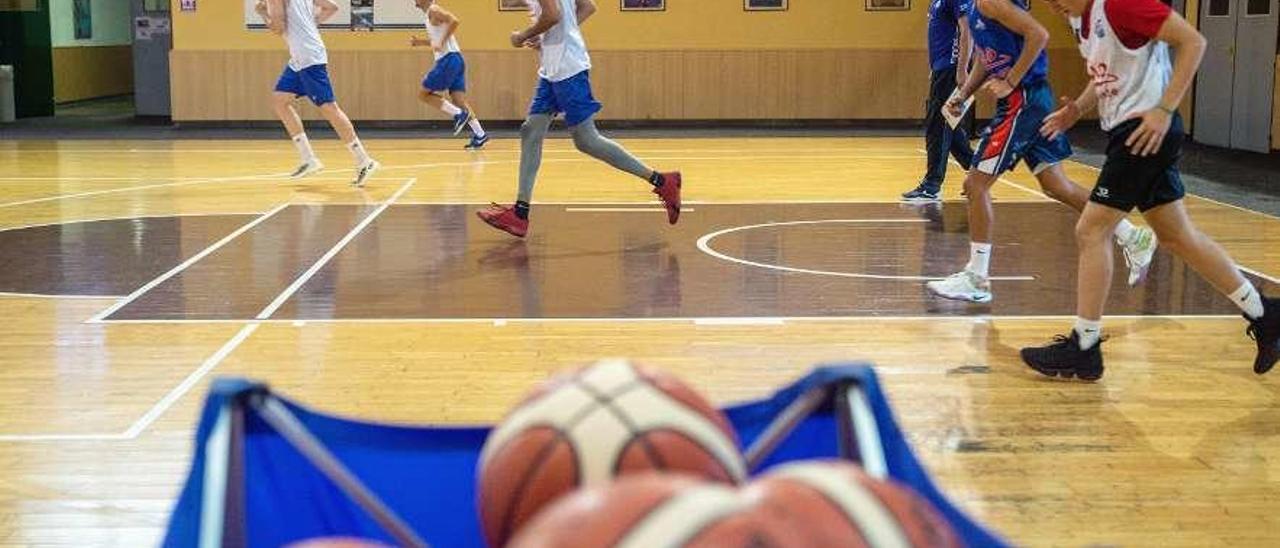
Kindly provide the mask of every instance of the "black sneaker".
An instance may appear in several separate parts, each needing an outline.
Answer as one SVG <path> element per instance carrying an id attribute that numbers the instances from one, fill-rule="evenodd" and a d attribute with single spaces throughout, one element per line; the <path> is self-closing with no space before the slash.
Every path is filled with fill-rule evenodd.
<path id="1" fill-rule="evenodd" d="M 922 185 L 902 195 L 902 201 L 910 203 L 931 203 L 940 201 L 938 191 L 927 189 Z"/>
<path id="2" fill-rule="evenodd" d="M 1256 374 L 1264 374 L 1271 370 L 1280 358 L 1280 299 L 1264 299 L 1264 314 L 1262 318 L 1254 320 L 1246 317 L 1250 324 L 1246 331 L 1247 335 L 1256 341 L 1258 349 L 1254 364 L 1254 370 Z"/>
<path id="3" fill-rule="evenodd" d="M 1058 335 L 1054 337 L 1054 342 L 1044 347 L 1023 348 L 1020 355 L 1026 364 L 1043 375 L 1068 379 L 1075 377 L 1085 381 L 1096 381 L 1103 376 L 1104 369 L 1100 341 L 1088 350 L 1080 350 L 1078 334 L 1073 331 L 1070 336 Z"/>

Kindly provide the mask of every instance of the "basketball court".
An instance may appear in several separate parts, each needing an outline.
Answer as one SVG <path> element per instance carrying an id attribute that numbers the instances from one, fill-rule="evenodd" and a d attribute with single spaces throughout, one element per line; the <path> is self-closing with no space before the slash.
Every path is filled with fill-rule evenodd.
<path id="1" fill-rule="evenodd" d="M 902 206 L 892 192 L 922 155 L 914 138 L 623 139 L 636 152 L 686 171 L 686 217 L 674 228 L 634 181 L 577 155 L 568 141 L 550 141 L 545 179 L 529 239 L 518 241 L 484 226 L 471 213 L 487 200 L 509 194 L 518 152 L 506 141 L 474 156 L 434 140 L 370 141 L 386 157 L 383 174 L 363 191 L 351 188 L 340 169 L 301 184 L 279 175 L 292 151 L 259 141 L 7 142 L 0 153 L 5 193 L 0 209 L 4 330 L 0 432 L 7 545 L 81 542 L 142 546 L 158 539 L 189 456 L 194 417 L 210 379 L 221 374 L 257 377 L 309 404 L 367 420 L 424 423 L 490 423 L 549 371 L 607 356 L 625 356 L 677 372 L 721 403 L 759 397 L 824 361 L 868 360 L 876 363 L 903 426 L 942 488 L 975 517 L 1022 544 L 1054 544 L 1064 538 L 1142 545 L 1177 524 L 1177 543 L 1256 545 L 1274 541 L 1276 396 L 1274 383 L 1249 371 L 1253 348 L 1235 311 L 1176 259 L 1161 253 L 1145 286 L 1113 289 L 1107 378 L 1099 384 L 1050 383 L 1025 370 L 1015 350 L 1061 331 L 1072 320 L 1074 263 L 1070 210 L 1043 197 L 1022 169 L 997 185 L 997 212 L 1003 220 L 993 305 L 963 305 L 930 298 L 921 285 L 963 262 L 966 242 L 963 202 L 954 194 L 938 207 Z M 1280 219 L 1201 198 L 1190 199 L 1192 214 L 1272 293 L 1279 268 Z M 1096 176 L 1093 168 L 1074 163 L 1068 171 L 1079 181 Z"/>

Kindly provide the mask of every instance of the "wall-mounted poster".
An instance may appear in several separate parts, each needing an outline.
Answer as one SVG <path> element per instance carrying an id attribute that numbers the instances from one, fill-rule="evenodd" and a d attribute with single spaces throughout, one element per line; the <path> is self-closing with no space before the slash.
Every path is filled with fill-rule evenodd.
<path id="1" fill-rule="evenodd" d="M 910 0 L 866 0 L 866 11 L 909 11 L 911 6 Z"/>
<path id="2" fill-rule="evenodd" d="M 788 9 L 788 0 L 744 0 L 744 9 L 748 11 L 784 11 Z"/>
<path id="3" fill-rule="evenodd" d="M 499 0 L 499 11 L 526 11 L 529 9 L 528 0 Z"/>
<path id="4" fill-rule="evenodd" d="M 621 0 L 621 11 L 665 11 L 665 0 Z"/>
<path id="5" fill-rule="evenodd" d="M 92 14 L 90 0 L 74 0 L 73 7 L 74 33 L 75 39 L 79 40 L 86 39 L 92 39 Z"/>
<path id="6" fill-rule="evenodd" d="M 373 31 L 375 27 L 375 15 L 374 0 L 351 0 L 350 27 L 352 31 Z"/>

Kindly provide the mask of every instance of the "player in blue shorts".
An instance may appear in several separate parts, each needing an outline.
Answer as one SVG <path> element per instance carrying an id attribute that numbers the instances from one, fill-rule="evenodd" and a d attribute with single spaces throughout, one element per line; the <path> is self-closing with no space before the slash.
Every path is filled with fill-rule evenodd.
<path id="1" fill-rule="evenodd" d="M 432 48 L 435 58 L 434 65 L 423 81 L 419 96 L 421 101 L 453 117 L 455 136 L 464 128 L 469 126 L 472 131 L 472 140 L 464 147 L 473 150 L 481 148 L 490 140 L 466 98 L 466 66 L 456 36 L 460 22 L 456 16 L 439 5 L 436 0 L 413 0 L 416 6 L 425 13 L 428 39 L 422 40 L 411 36 L 410 46 L 428 46 Z M 446 93 L 452 101 L 445 99 Z"/>
<path id="2" fill-rule="evenodd" d="M 522 238 L 527 232 L 531 197 L 541 159 L 543 141 L 554 116 L 562 112 L 577 149 L 616 168 L 647 181 L 664 204 L 670 224 L 676 224 L 680 215 L 682 181 L 680 172 L 660 173 L 648 167 L 615 142 L 602 136 L 596 128 L 594 117 L 603 107 L 593 96 L 589 78 L 590 60 L 579 25 L 597 11 L 593 0 L 537 0 L 531 4 L 534 21 L 529 28 L 512 33 L 511 42 L 514 47 L 530 47 L 539 50 L 541 62 L 538 85 L 526 120 L 521 127 L 521 154 L 518 195 L 515 204 L 509 207 L 496 204 L 476 214 L 491 226 Z"/>
<path id="3" fill-rule="evenodd" d="M 1089 191 L 1068 180 L 1060 164 L 1073 154 L 1065 136 L 1045 137 L 1039 132 L 1044 119 L 1055 110 L 1054 97 L 1047 80 L 1048 62 L 1044 49 L 1049 37 L 1048 31 L 1030 15 L 1028 0 L 977 0 L 970 13 L 969 20 L 978 60 L 960 95 L 948 107 L 956 114 L 965 100 L 980 88 L 997 99 L 997 113 L 985 131 L 964 185 L 967 193 L 971 247 L 970 259 L 965 269 L 942 280 L 927 282 L 928 290 L 943 298 L 983 303 L 992 301 L 989 275 L 994 219 L 990 190 L 1001 175 L 1011 170 L 1021 161 L 1034 173 L 1045 194 L 1081 212 L 1089 198 Z M 1149 266 L 1156 246 L 1156 237 L 1150 229 L 1136 227 L 1127 220 L 1122 220 L 1116 232 L 1116 241 L 1122 247 L 1130 269 L 1130 285 L 1138 283 Z"/>
<path id="4" fill-rule="evenodd" d="M 322 171 L 324 166 L 316 156 L 306 135 L 303 124 L 293 102 L 300 97 L 306 97 L 318 107 L 350 151 L 356 161 L 354 185 L 362 187 L 380 166 L 367 152 L 360 141 L 349 118 L 337 104 L 327 70 L 327 50 L 320 36 L 318 25 L 338 11 L 338 6 L 331 0 L 259 0 L 255 8 L 273 33 L 284 37 L 290 52 L 290 59 L 276 85 L 273 100 L 274 110 L 285 126 L 301 157 L 301 164 L 291 173 L 291 178 L 300 178 Z"/>

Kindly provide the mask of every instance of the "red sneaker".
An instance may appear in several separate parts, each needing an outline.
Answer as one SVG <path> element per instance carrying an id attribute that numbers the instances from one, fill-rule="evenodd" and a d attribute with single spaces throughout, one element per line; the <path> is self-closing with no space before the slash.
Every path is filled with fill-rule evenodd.
<path id="1" fill-rule="evenodd" d="M 664 181 L 662 187 L 655 187 L 653 192 L 660 197 L 667 211 L 669 223 L 674 226 L 678 221 L 680 215 L 681 203 L 681 193 L 682 179 L 681 172 L 660 173 Z"/>
<path id="2" fill-rule="evenodd" d="M 477 216 L 492 227 L 502 230 L 514 236 L 522 238 L 528 233 L 528 220 L 519 218 L 515 212 L 514 207 L 505 207 L 493 202 L 488 209 L 477 211 Z"/>

